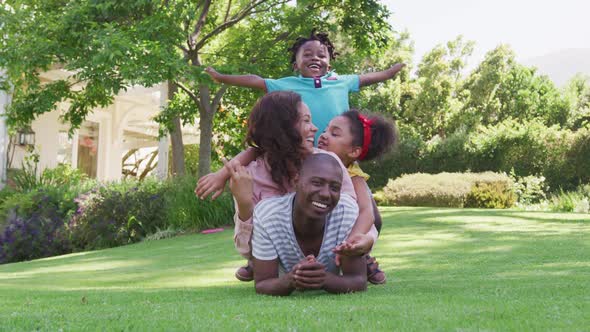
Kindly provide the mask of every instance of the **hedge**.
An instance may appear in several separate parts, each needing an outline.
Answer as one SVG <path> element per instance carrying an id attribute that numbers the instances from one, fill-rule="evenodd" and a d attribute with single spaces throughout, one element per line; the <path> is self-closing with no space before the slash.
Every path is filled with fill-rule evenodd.
<path id="1" fill-rule="evenodd" d="M 482 173 L 448 173 L 430 174 L 420 173 L 404 175 L 397 179 L 389 181 L 383 189 L 382 197 L 385 204 L 403 206 L 461 207 L 490 208 L 507 208 L 513 206 L 516 200 L 516 196 L 513 191 L 513 181 L 508 175 L 489 172 Z"/>
<path id="2" fill-rule="evenodd" d="M 520 123 L 514 120 L 507 120 L 497 125 L 489 127 L 481 127 L 470 133 L 458 131 L 443 139 L 437 138 L 424 142 L 412 135 L 402 136 L 398 148 L 379 160 L 360 164 L 364 170 L 372 176 L 368 183 L 374 191 L 386 185 L 389 179 L 395 179 L 403 174 L 453 172 L 481 172 L 488 171 L 509 173 L 513 171 L 516 176 L 544 176 L 551 192 L 561 189 L 571 190 L 582 184 L 590 183 L 590 129 L 581 129 L 575 132 L 554 126 L 548 127 L 539 122 Z"/>

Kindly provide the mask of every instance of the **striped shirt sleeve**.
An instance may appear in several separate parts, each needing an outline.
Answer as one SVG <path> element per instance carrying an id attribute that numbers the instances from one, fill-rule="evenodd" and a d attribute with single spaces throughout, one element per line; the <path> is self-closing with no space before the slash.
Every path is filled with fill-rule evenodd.
<path id="1" fill-rule="evenodd" d="M 268 222 L 268 218 L 272 216 L 269 210 L 273 210 L 273 204 L 268 204 L 268 202 L 262 201 L 261 204 L 257 204 L 254 210 L 253 217 L 253 224 L 254 224 L 252 240 L 252 254 L 256 259 L 263 260 L 273 260 L 278 258 L 278 254 L 270 235 L 267 226 L 272 227 L 272 223 Z M 272 199 L 268 200 L 272 202 Z"/>

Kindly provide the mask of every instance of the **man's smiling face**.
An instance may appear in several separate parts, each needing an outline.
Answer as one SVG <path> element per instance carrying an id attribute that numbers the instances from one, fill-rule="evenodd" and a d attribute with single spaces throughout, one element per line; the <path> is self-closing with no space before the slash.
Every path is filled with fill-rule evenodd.
<path id="1" fill-rule="evenodd" d="M 342 184 L 342 169 L 338 162 L 332 156 L 325 154 L 315 154 L 308 157 L 313 159 L 305 162 L 300 174 L 297 184 L 295 202 L 297 209 L 301 210 L 306 217 L 312 219 L 319 219 L 324 217 L 332 211 L 339 201 Z"/>

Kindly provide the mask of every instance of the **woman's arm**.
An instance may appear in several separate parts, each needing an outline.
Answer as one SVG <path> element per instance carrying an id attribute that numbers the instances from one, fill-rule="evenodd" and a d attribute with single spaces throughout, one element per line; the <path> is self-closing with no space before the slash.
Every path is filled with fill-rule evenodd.
<path id="1" fill-rule="evenodd" d="M 262 90 L 266 92 L 266 85 L 263 78 L 259 76 L 250 74 L 246 75 L 234 75 L 222 74 L 218 72 L 212 67 L 206 67 L 205 72 L 216 82 L 236 86 L 252 88 Z"/>
<path id="2" fill-rule="evenodd" d="M 217 198 L 223 191 L 226 183 L 230 177 L 230 173 L 227 167 L 224 166 L 217 171 L 206 175 L 200 178 L 195 189 L 195 195 L 201 199 L 207 198 L 211 194 L 213 194 L 211 198 L 213 200 Z M 256 159 L 258 156 L 258 151 L 254 148 L 250 147 L 240 153 L 229 161 L 230 164 L 238 163 L 239 165 L 246 166 Z"/>

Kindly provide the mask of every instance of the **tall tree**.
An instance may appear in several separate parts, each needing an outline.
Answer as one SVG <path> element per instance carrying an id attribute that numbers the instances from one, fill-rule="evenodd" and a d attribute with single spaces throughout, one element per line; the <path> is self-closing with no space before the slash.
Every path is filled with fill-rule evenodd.
<path id="1" fill-rule="evenodd" d="M 565 98 L 568 100 L 570 112 L 567 123 L 568 128 L 576 130 L 583 127 L 590 127 L 590 76 L 581 74 L 577 74 L 568 82 L 564 90 Z"/>
<path id="2" fill-rule="evenodd" d="M 429 139 L 435 135 L 445 137 L 447 128 L 451 120 L 460 110 L 462 105 L 457 92 L 457 88 L 460 84 L 462 71 L 466 64 L 466 60 L 472 54 L 474 42 L 464 41 L 461 35 L 454 40 L 449 42 L 444 46 L 440 44 L 424 56 L 418 67 L 416 83 L 418 87 L 418 91 L 414 98 L 408 104 L 408 115 L 424 139 Z"/>
<path id="3" fill-rule="evenodd" d="M 493 125 L 510 118 L 526 121 L 534 119 L 541 119 L 546 125 L 550 126 L 555 124 L 566 125 L 569 117 L 569 107 L 567 101 L 548 77 L 537 74 L 535 69 L 524 66 L 515 61 L 515 54 L 508 45 L 501 45 L 486 54 L 485 58 L 475 70 L 470 74 L 462 88 L 466 92 L 463 96 L 465 105 L 463 123 L 474 124 Z"/>
<path id="4" fill-rule="evenodd" d="M 178 148 L 173 148 L 175 165 L 182 165 L 182 143 L 180 133 L 180 122 L 192 122 L 198 114 L 200 131 L 199 175 L 207 174 L 210 170 L 211 142 L 214 118 L 228 87 L 214 85 L 203 72 L 204 65 L 223 65 L 222 69 L 238 72 L 251 69 L 277 71 L 277 54 L 282 53 L 288 40 L 293 39 L 298 32 L 308 31 L 314 26 L 337 30 L 352 35 L 352 47 L 369 49 L 386 42 L 386 33 L 390 28 L 386 20 L 388 15 L 387 9 L 375 0 L 335 0 L 299 1 L 295 4 L 288 0 L 225 0 L 221 1 L 155 0 L 103 1 L 87 0 L 76 1 L 54 0 L 6 0 L 0 8 L 0 46 L 0 67 L 6 68 L 10 83 L 15 87 L 12 104 L 8 111 L 8 122 L 12 127 L 25 126 L 40 114 L 55 109 L 58 102 L 69 101 L 69 107 L 62 117 L 76 129 L 93 108 L 109 105 L 116 94 L 135 84 L 150 86 L 166 81 L 170 81 L 170 98 L 175 99 L 178 91 L 188 98 L 188 107 L 172 108 L 161 118 L 167 121 L 166 125 L 176 137 L 172 140 Z M 40 83 L 39 72 L 60 66 L 71 73 L 69 77 L 46 84 Z M 290 67 L 283 62 L 283 71 Z"/>

